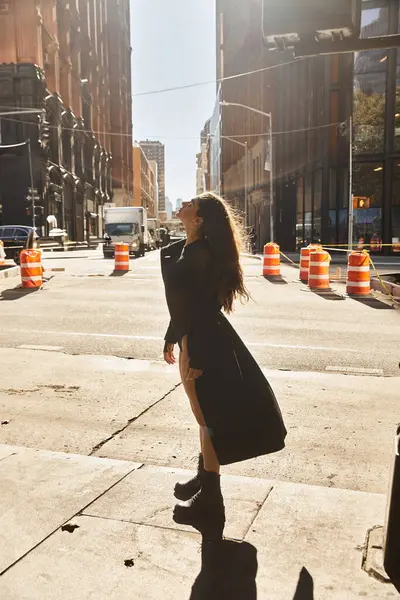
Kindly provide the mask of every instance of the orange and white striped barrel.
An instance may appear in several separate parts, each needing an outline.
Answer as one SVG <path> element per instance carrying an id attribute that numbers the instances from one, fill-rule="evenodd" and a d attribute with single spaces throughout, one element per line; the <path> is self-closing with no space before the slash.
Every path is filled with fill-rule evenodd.
<path id="1" fill-rule="evenodd" d="M 279 245 L 273 242 L 269 242 L 264 246 L 263 267 L 263 276 L 280 276 L 280 249 Z"/>
<path id="2" fill-rule="evenodd" d="M 393 238 L 392 243 L 392 249 L 393 253 L 399 253 L 400 251 L 400 242 L 399 238 Z"/>
<path id="3" fill-rule="evenodd" d="M 43 280 L 42 253 L 40 249 L 26 249 L 21 251 L 20 256 L 20 264 L 22 288 L 38 288 L 42 286 Z"/>
<path id="4" fill-rule="evenodd" d="M 129 271 L 130 267 L 129 258 L 129 245 L 125 243 L 116 243 L 115 246 L 115 250 L 114 254 L 115 258 L 115 271 Z"/>
<path id="5" fill-rule="evenodd" d="M 329 253 L 322 249 L 317 250 L 312 250 L 310 254 L 308 285 L 310 289 L 330 289 L 329 274 L 329 269 L 331 257 L 330 257 Z"/>
<path id="6" fill-rule="evenodd" d="M 3 241 L 0 240 L 0 266 L 4 266 L 5 264 L 5 256 L 4 245 Z"/>
<path id="7" fill-rule="evenodd" d="M 371 288 L 370 285 L 370 263 L 369 254 L 366 252 L 361 252 L 354 250 L 349 255 L 348 265 L 347 266 L 347 275 L 346 292 L 351 296 L 368 296 Z"/>
<path id="8" fill-rule="evenodd" d="M 349 256 L 348 260 L 347 281 L 346 288 L 347 294 L 360 296 L 361 295 L 368 295 L 370 292 L 370 258 L 368 252 L 352 251 Z"/>
<path id="9" fill-rule="evenodd" d="M 309 268 L 310 256 L 310 247 L 300 248 L 300 273 L 299 277 L 302 282 L 307 283 L 308 281 Z"/>

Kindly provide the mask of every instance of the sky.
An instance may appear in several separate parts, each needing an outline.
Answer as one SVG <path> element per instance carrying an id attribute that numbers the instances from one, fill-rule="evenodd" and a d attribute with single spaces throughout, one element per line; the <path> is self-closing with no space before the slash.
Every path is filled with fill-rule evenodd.
<path id="1" fill-rule="evenodd" d="M 196 193 L 196 155 L 200 150 L 200 134 L 205 122 L 212 114 L 215 102 L 216 86 L 212 84 L 185 90 L 135 97 L 135 94 L 159 89 L 215 79 L 216 66 L 215 55 L 215 0 L 131 0 L 132 81 L 134 140 L 139 141 L 147 138 L 159 140 L 165 144 L 166 159 L 166 194 L 175 206 L 176 198 L 190 199 Z"/>

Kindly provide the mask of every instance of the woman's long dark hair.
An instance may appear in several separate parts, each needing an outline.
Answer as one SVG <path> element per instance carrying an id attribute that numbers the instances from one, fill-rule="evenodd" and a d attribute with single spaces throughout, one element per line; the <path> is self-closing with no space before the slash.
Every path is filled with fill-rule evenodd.
<path id="1" fill-rule="evenodd" d="M 214 264 L 218 271 L 219 279 L 219 301 L 226 312 L 230 313 L 233 309 L 234 300 L 239 297 L 246 302 L 250 297 L 244 283 L 242 267 L 240 263 L 240 253 L 245 247 L 245 235 L 240 220 L 228 203 L 222 198 L 211 192 L 205 192 L 197 197 L 198 208 L 197 215 L 203 219 L 201 230 L 202 234 L 207 239 L 212 252 Z"/>

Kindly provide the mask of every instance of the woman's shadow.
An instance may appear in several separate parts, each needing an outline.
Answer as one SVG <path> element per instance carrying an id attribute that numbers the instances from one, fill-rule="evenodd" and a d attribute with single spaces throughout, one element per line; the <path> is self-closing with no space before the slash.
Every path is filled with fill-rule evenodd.
<path id="1" fill-rule="evenodd" d="M 236 542 L 228 540 L 221 540 L 212 542 L 203 541 L 201 550 L 202 560 L 201 570 L 195 581 L 191 591 L 190 600 L 257 600 L 256 584 L 257 564 L 257 549 L 247 542 Z"/>
<path id="2" fill-rule="evenodd" d="M 257 559 L 257 549 L 252 545 L 246 542 L 237 542 L 229 540 L 222 540 L 214 542 L 203 541 L 201 553 L 202 559 L 201 571 L 194 582 L 189 600 L 257 600 L 257 594 L 256 579 L 258 566 Z M 313 590 L 314 586 L 312 577 L 304 566 L 300 573 L 295 594 L 291 600 L 314 600 Z"/>

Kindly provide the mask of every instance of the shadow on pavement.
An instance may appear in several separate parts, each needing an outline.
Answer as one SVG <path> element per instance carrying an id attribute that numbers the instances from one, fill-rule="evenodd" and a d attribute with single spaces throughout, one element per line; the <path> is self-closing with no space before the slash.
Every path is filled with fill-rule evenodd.
<path id="1" fill-rule="evenodd" d="M 357 297 L 352 297 L 352 299 L 360 303 L 375 309 L 386 309 L 393 310 L 392 306 L 383 302 L 376 298 L 372 297 L 359 298 Z"/>
<path id="2" fill-rule="evenodd" d="M 125 275 L 131 271 L 113 271 L 110 275 L 110 277 L 121 277 Z"/>
<path id="3" fill-rule="evenodd" d="M 270 276 L 264 275 L 263 278 L 271 283 L 278 285 L 285 285 L 289 282 L 285 281 L 282 276 Z"/>
<path id="4" fill-rule="evenodd" d="M 314 600 L 314 584 L 313 579 L 311 575 L 307 569 L 303 567 L 300 573 L 298 582 L 295 594 L 292 600 Z"/>
<path id="5" fill-rule="evenodd" d="M 257 551 L 254 546 L 246 542 L 238 542 L 227 540 L 222 540 L 211 542 L 202 542 L 202 563 L 201 570 L 192 588 L 190 600 L 257 600 L 256 580 L 257 570 Z"/>
<path id="6" fill-rule="evenodd" d="M 315 294 L 322 298 L 333 301 L 338 301 L 347 299 L 343 296 L 344 295 L 338 293 L 333 290 L 325 291 L 312 290 L 314 294 Z"/>
<path id="7" fill-rule="evenodd" d="M 0 301 L 11 301 L 20 299 L 28 295 L 38 292 L 42 288 L 37 288 L 25 289 L 17 287 L 12 289 L 2 291 L 0 295 Z"/>
<path id="8" fill-rule="evenodd" d="M 258 567 L 257 558 L 257 549 L 252 545 L 246 542 L 237 542 L 230 540 L 219 540 L 221 541 L 208 542 L 202 541 L 202 561 L 201 570 L 194 583 L 189 600 L 257 600 L 257 594 L 256 579 Z M 312 576 L 304 566 L 300 573 L 293 600 L 314 600 L 314 584 Z"/>

